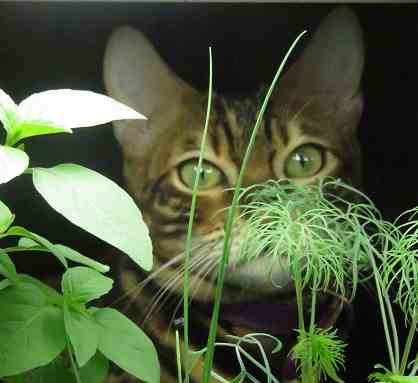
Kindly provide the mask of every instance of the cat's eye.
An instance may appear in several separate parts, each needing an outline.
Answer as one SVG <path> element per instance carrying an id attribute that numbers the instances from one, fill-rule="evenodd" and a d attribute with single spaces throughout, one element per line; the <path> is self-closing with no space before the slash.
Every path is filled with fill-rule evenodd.
<path id="1" fill-rule="evenodd" d="M 224 182 L 224 176 L 222 171 L 218 167 L 207 161 L 203 161 L 201 175 L 199 181 L 199 191 L 206 191 L 214 188 L 218 186 Z M 193 159 L 186 161 L 179 166 L 178 170 L 180 179 L 188 188 L 192 189 L 194 185 L 195 177 L 197 173 L 198 160 Z"/>
<path id="2" fill-rule="evenodd" d="M 324 164 L 324 152 L 323 148 L 318 145 L 308 144 L 300 147 L 293 151 L 287 159 L 285 163 L 285 167 L 284 169 L 286 177 L 293 178 L 304 178 L 311 177 L 317 174 L 322 168 Z"/>

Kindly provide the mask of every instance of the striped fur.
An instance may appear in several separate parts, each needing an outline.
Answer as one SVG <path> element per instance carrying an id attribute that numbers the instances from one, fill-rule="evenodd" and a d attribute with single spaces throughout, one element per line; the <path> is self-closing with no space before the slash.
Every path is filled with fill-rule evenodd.
<path id="1" fill-rule="evenodd" d="M 181 316 L 184 248 L 191 197 L 191 190 L 181 177 L 180 170 L 184 164 L 198 157 L 208 96 L 198 92 L 175 75 L 140 32 L 123 26 L 113 34 L 107 47 L 104 64 L 105 82 L 110 95 L 136 108 L 148 117 L 148 121 L 117 122 L 114 130 L 124 153 L 124 171 L 127 187 L 136 200 L 149 227 L 154 246 L 155 266 L 150 275 L 145 275 L 126 259 L 120 265 L 121 286 L 124 292 L 118 303 L 129 316 L 142 326 L 155 342 L 161 361 L 161 383 L 176 382 L 174 319 Z M 359 84 L 363 65 L 363 50 L 361 34 L 355 16 L 345 8 L 339 8 L 326 18 L 294 65 L 288 70 L 274 94 L 260 130 L 244 181 L 245 187 L 271 179 L 292 178 L 286 169 L 287 161 L 306 145 L 312 145 L 320 154 L 321 165 L 313 174 L 295 179 L 302 184 L 312 183 L 325 176 L 338 176 L 358 185 L 360 180 L 360 152 L 356 137 L 356 128 L 362 111 L 362 98 Z M 196 350 L 204 347 L 209 325 L 209 310 L 213 297 L 216 271 L 222 251 L 224 216 L 223 211 L 231 203 L 231 188 L 235 184 L 246 146 L 265 92 L 264 88 L 245 97 L 214 96 L 205 160 L 220 171 L 219 182 L 210 189 L 199 193 L 194 230 L 191 269 L 191 293 L 192 297 L 190 342 Z M 289 276 L 281 266 L 271 265 L 269 260 L 259 258 L 250 264 L 240 264 L 237 255 L 243 223 L 238 217 L 234 226 L 232 250 L 223 297 L 223 305 L 247 302 L 284 301 L 293 299 Z M 215 355 L 215 370 L 225 376 L 235 376 L 239 368 L 233 351 L 219 348 Z M 217 341 L 228 341 L 228 334 L 242 335 L 255 329 L 224 318 L 222 311 Z M 293 335 L 284 331 L 280 336 L 286 346 L 284 352 L 272 356 L 270 363 L 276 376 L 283 375 Z M 332 298 L 324 297 L 331 308 L 327 324 L 335 323 L 342 306 Z M 271 284 L 265 272 L 273 266 L 272 277 L 278 279 L 287 288 L 279 289 Z M 202 365 L 198 362 L 191 376 L 191 382 L 200 383 Z M 109 382 L 132 382 L 129 376 L 112 377 Z M 265 351 L 271 350 L 272 344 L 264 342 Z"/>

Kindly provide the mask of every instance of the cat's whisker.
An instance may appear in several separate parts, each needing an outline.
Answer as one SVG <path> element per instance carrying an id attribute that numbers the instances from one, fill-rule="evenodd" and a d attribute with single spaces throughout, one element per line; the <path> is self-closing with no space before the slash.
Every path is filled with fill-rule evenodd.
<path id="1" fill-rule="evenodd" d="M 182 262 L 185 256 L 185 252 L 182 252 L 168 261 L 163 264 L 162 265 L 134 287 L 128 290 L 114 301 L 110 306 L 114 306 L 125 299 L 130 297 L 128 304 L 137 298 L 141 292 L 151 280 L 152 280 L 159 274 L 168 268 L 178 263 Z M 192 248 L 192 252 L 199 248 L 203 244 L 198 244 Z"/>
<path id="2" fill-rule="evenodd" d="M 207 277 L 215 268 L 219 264 L 220 260 L 218 259 L 210 259 L 207 263 L 199 272 L 196 276 L 201 278 L 196 279 L 192 282 L 190 287 L 192 291 L 190 298 L 190 304 L 191 304 L 200 287 L 203 282 Z M 169 332 L 177 315 L 178 311 L 182 304 L 184 300 L 182 296 L 179 300 L 170 319 L 168 329 L 167 327 L 167 332 Z"/>
<path id="3" fill-rule="evenodd" d="M 181 282 L 182 277 L 183 279 L 184 265 L 180 270 L 175 273 L 159 290 L 149 304 L 145 311 L 149 312 L 148 313 L 144 320 L 145 323 L 154 312 L 159 303 L 168 292 L 167 299 L 174 293 L 173 288 L 177 283 Z M 200 254 L 193 259 L 189 267 L 190 272 L 194 271 L 195 269 L 207 260 L 206 258 L 207 254 L 204 252 Z"/>

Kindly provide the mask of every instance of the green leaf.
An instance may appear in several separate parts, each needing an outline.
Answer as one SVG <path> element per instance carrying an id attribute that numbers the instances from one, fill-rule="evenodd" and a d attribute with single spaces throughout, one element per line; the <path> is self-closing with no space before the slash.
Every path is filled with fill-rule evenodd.
<path id="1" fill-rule="evenodd" d="M 25 274 L 19 274 L 19 279 L 25 283 L 33 285 L 40 290 L 41 290 L 48 304 L 60 306 L 63 306 L 63 296 L 54 289 L 41 281 L 29 275 Z"/>
<path id="2" fill-rule="evenodd" d="M 100 353 L 96 353 L 88 362 L 88 363 L 78 370 L 83 383 L 103 383 L 106 379 L 109 367 L 109 363 L 107 359 Z"/>
<path id="3" fill-rule="evenodd" d="M 127 119 L 144 119 L 146 118 L 127 106 L 107 96 L 89 91 L 66 89 L 59 89 L 57 90 L 49 90 L 31 95 L 20 103 L 18 109 L 21 120 L 27 122 L 35 122 L 58 127 L 69 129 L 92 126 L 103 124 L 116 120 Z"/>
<path id="4" fill-rule="evenodd" d="M 15 266 L 12 260 L 8 255 L 3 249 L 0 249 L 0 275 L 2 275 L 7 278 L 16 285 L 19 281 L 19 277 L 16 270 Z"/>
<path id="5" fill-rule="evenodd" d="M 0 183 L 6 183 L 23 173 L 27 168 L 29 164 L 29 158 L 26 153 L 21 150 L 14 148 L 6 146 L 0 145 Z"/>
<path id="6" fill-rule="evenodd" d="M 35 242 L 42 247 L 49 251 L 58 258 L 65 268 L 68 268 L 68 264 L 65 258 L 61 253 L 59 248 L 57 249 L 50 241 L 45 238 L 22 227 L 18 226 L 13 226 L 6 232 L 7 236 L 19 236 L 27 238 Z"/>
<path id="7" fill-rule="evenodd" d="M 110 270 L 109 266 L 96 261 L 83 255 L 75 250 L 68 247 L 64 245 L 58 244 L 53 244 L 52 246 L 58 254 L 67 259 L 90 267 L 102 273 L 106 273 Z M 21 247 L 28 248 L 28 250 L 35 248 L 40 248 L 38 243 L 28 238 L 21 238 L 18 242 L 18 246 Z"/>
<path id="8" fill-rule="evenodd" d="M 17 106 L 11 98 L 0 88 L 0 121 L 3 125 L 4 129 L 8 132 L 10 131 L 18 117 Z"/>
<path id="9" fill-rule="evenodd" d="M 110 270 L 109 266 L 96 261 L 85 256 L 75 250 L 64 245 L 59 244 L 55 244 L 54 247 L 57 252 L 67 259 L 90 267 L 102 273 L 106 273 Z"/>
<path id="10" fill-rule="evenodd" d="M 38 191 L 54 209 L 63 215 L 73 223 L 126 253 L 133 261 L 146 270 L 150 270 L 152 266 L 152 247 L 148 230 L 142 219 L 141 213 L 132 198 L 121 188 L 110 180 L 96 172 L 75 164 L 64 164 L 49 168 L 33 168 L 33 180 L 35 187 Z"/>
<path id="11" fill-rule="evenodd" d="M 47 299 L 43 292 L 35 286 L 21 281 L 18 285 L 13 285 L 0 291 L 0 377 L 18 374 L 49 363 L 61 353 L 66 343 L 62 311 L 58 308 L 49 304 Z"/>
<path id="12" fill-rule="evenodd" d="M 22 122 L 14 126 L 9 135 L 7 141 L 7 145 L 14 145 L 22 139 L 31 137 L 35 136 L 62 133 L 72 133 L 71 129 L 56 126 L 51 122 L 33 121 L 28 122 Z"/>
<path id="13" fill-rule="evenodd" d="M 10 280 L 6 279 L 2 280 L 0 282 L 0 290 L 2 290 L 10 286 L 11 284 Z"/>
<path id="14" fill-rule="evenodd" d="M 108 308 L 96 310 L 94 316 L 101 328 L 99 342 L 99 350 L 107 358 L 115 363 L 124 370 L 147 383 L 156 383 L 160 382 L 160 372 L 158 358 L 155 348 L 150 339 L 146 336 L 144 332 L 125 316 L 116 310 Z"/>
<path id="15" fill-rule="evenodd" d="M 13 383 L 50 383 L 54 382 L 61 383 L 76 383 L 75 378 L 71 371 L 67 368 L 63 359 L 59 357 L 51 363 L 43 367 L 37 368 L 16 377 L 16 380 L 12 380 Z M 87 380 L 86 383 L 90 383 Z"/>
<path id="16" fill-rule="evenodd" d="M 95 270 L 81 266 L 76 266 L 78 267 L 69 268 L 63 275 L 61 284 L 64 295 L 69 301 L 84 304 L 90 301 L 98 298 L 107 293 L 111 290 L 113 283 L 112 279 L 104 276 Z"/>
<path id="17" fill-rule="evenodd" d="M 6 231 L 13 222 L 15 218 L 15 215 L 11 213 L 11 212 L 7 206 L 1 201 L 0 202 L 0 234 Z"/>
<path id="18" fill-rule="evenodd" d="M 75 310 L 65 304 L 64 309 L 64 320 L 66 332 L 72 344 L 78 366 L 83 367 L 95 354 L 98 346 L 99 338 L 99 328 L 91 314 L 84 310 Z"/>

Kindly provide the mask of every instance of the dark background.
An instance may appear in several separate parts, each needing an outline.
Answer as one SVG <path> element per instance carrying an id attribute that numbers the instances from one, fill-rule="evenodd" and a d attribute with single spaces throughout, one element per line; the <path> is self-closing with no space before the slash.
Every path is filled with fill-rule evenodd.
<path id="1" fill-rule="evenodd" d="M 147 34 L 164 58 L 181 77 L 201 90 L 207 88 L 208 66 L 208 45 L 213 47 L 215 88 L 221 91 L 247 91 L 261 82 L 269 82 L 290 43 L 302 29 L 312 30 L 335 5 L 303 4 L 253 4 L 130 3 L 0 2 L 0 87 L 18 101 L 35 92 L 53 88 L 87 89 L 104 93 L 101 63 L 107 38 L 116 26 L 124 24 L 135 26 Z M 391 219 L 417 203 L 416 134 L 418 127 L 418 61 L 417 56 L 418 4 L 357 4 L 352 6 L 362 24 L 367 52 L 363 83 L 365 98 L 365 108 L 359 132 L 364 154 L 364 189 L 374 200 L 386 218 Z M 76 162 L 99 171 L 121 184 L 121 157 L 110 126 L 77 130 L 74 135 L 58 135 L 32 139 L 26 144 L 33 165 L 49 166 L 62 162 Z M 54 242 L 64 243 L 98 258 L 104 257 L 112 261 L 118 255 L 89 235 L 73 227 L 49 208 L 34 191 L 29 177 L 23 176 L 0 188 L 0 197 L 17 215 L 17 223 L 47 237 Z M 365 382 L 365 377 L 383 352 L 383 335 L 377 323 L 375 302 L 363 290 L 354 308 L 358 319 L 353 330 L 348 369 L 348 382 Z M 59 271 L 56 263 L 38 255 L 33 255 L 30 271 L 39 275 Z"/>

